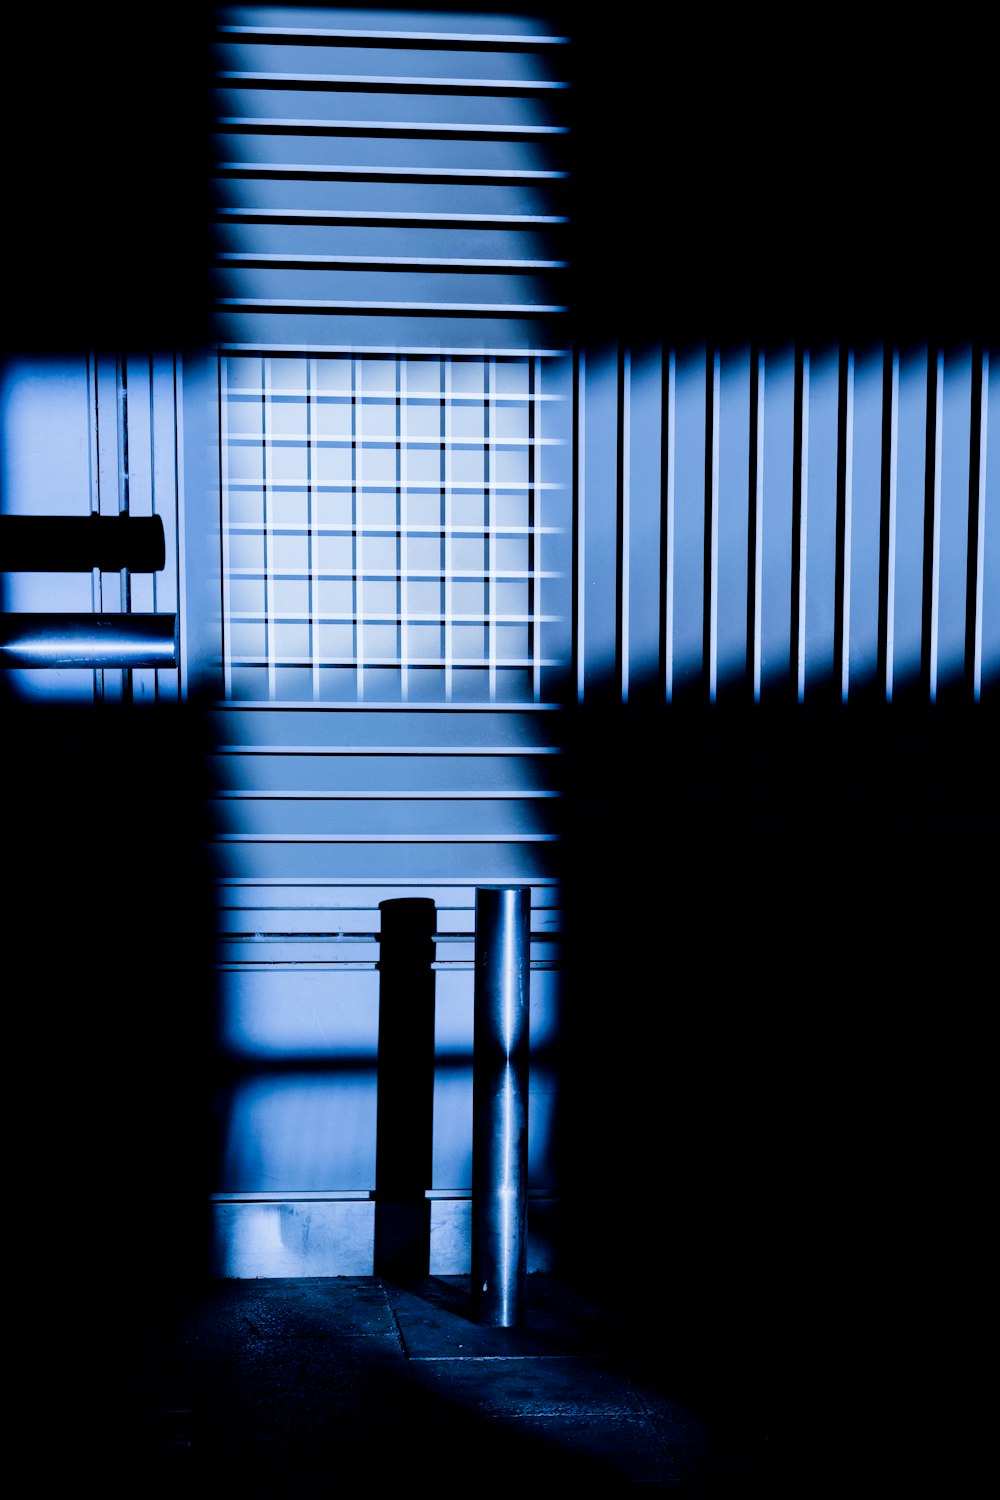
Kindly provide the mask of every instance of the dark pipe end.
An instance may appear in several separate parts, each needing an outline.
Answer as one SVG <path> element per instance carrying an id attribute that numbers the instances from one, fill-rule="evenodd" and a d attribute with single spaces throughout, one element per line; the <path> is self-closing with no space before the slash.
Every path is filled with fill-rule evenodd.
<path id="1" fill-rule="evenodd" d="M 161 516 L 104 516 L 92 514 L 85 516 L 0 516 L 0 572 L 88 572 L 95 568 L 108 573 L 124 569 L 137 574 L 160 571 L 166 563 L 165 535 Z"/>

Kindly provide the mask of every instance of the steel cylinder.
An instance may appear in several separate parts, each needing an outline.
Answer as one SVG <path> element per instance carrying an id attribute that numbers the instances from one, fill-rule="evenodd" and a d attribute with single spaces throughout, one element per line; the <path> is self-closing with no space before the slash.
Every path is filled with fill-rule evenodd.
<path id="1" fill-rule="evenodd" d="M 173 614 L 61 614 L 0 614 L 0 667 L 35 668 L 83 667 L 90 668 L 117 668 L 174 667 L 177 663 L 177 616 Z"/>
<path id="2" fill-rule="evenodd" d="M 479 1324 L 496 1327 L 515 1326 L 523 1316 L 526 1278 L 530 937 L 531 888 L 481 888 L 476 889 L 474 1010 L 471 1286 L 474 1317 Z"/>

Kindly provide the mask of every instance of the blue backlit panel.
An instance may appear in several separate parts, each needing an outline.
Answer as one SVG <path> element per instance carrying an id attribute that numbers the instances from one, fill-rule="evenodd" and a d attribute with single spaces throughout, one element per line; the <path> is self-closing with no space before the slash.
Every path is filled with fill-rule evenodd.
<path id="1" fill-rule="evenodd" d="M 540 356 L 391 357 L 371 356 L 230 355 L 222 361 L 225 693 L 234 701 L 529 703 L 544 699 L 549 673 L 565 668 L 565 656 L 547 654 L 566 637 L 549 630 L 567 614 L 564 564 L 570 497 L 557 449 L 565 446 L 561 391 L 549 389 Z"/>

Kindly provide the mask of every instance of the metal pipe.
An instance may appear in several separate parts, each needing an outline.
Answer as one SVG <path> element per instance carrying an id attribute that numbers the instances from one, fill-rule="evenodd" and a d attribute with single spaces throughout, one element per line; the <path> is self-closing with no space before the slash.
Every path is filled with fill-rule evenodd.
<path id="1" fill-rule="evenodd" d="M 165 566 L 165 538 L 162 520 L 159 516 L 142 517 L 125 514 L 106 516 L 92 514 L 85 516 L 0 516 L 0 571 L 90 572 L 94 568 L 107 572 L 119 572 L 124 569 L 140 573 L 156 572 Z"/>
<path id="2" fill-rule="evenodd" d="M 79 667 L 84 668 L 169 668 L 177 665 L 177 616 L 173 614 L 16 614 L 0 614 L 0 667 L 29 668 Z"/>
<path id="3" fill-rule="evenodd" d="M 526 1280 L 529 997 L 531 888 L 482 888 L 476 889 L 473 1076 L 472 1237 L 472 1301 L 476 1321 L 484 1326 L 511 1327 L 523 1316 Z"/>

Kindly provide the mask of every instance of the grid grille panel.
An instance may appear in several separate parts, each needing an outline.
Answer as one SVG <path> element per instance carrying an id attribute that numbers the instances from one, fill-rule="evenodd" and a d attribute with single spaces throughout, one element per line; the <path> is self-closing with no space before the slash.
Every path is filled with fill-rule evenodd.
<path id="1" fill-rule="evenodd" d="M 542 654 L 542 625 L 558 596 L 558 541 L 566 528 L 543 523 L 541 491 L 564 489 L 545 477 L 544 449 L 563 440 L 546 432 L 541 359 L 518 356 L 372 356 L 225 356 L 222 361 L 224 644 L 226 694 L 236 701 L 398 702 L 540 702 L 544 668 L 566 665 Z"/>

